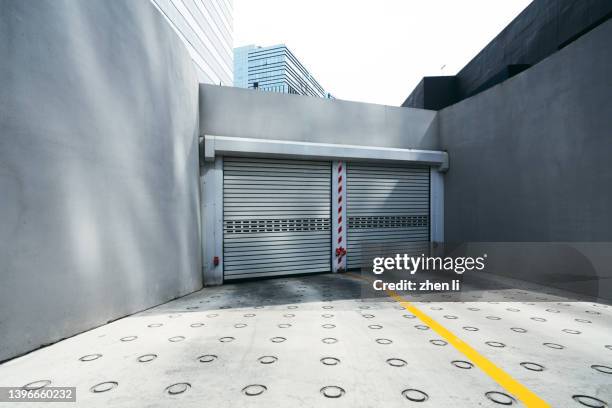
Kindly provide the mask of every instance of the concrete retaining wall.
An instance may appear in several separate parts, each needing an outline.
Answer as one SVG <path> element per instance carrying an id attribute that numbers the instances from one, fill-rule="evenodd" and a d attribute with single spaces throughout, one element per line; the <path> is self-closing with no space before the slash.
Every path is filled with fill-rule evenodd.
<path id="1" fill-rule="evenodd" d="M 200 89 L 200 134 L 319 143 L 329 143 L 384 147 L 426 149 L 436 150 L 439 145 L 437 134 L 436 111 L 396 107 L 269 92 L 201 84 Z"/>
<path id="2" fill-rule="evenodd" d="M 552 284 L 551 280 L 564 281 L 567 288 L 578 287 L 588 281 L 597 283 L 596 293 L 603 297 L 611 297 L 612 289 L 612 170 L 610 155 L 612 151 L 611 123 L 612 113 L 612 49 L 609 44 L 612 37 L 612 21 L 608 21 L 532 68 L 482 93 L 442 110 L 439 117 L 442 148 L 449 151 L 450 170 L 446 176 L 445 203 L 445 240 L 451 243 L 472 242 L 523 242 L 523 248 L 509 245 L 505 268 L 515 276 Z M 566 262 L 562 268 L 557 261 L 569 251 L 576 254 L 571 257 L 590 267 L 575 267 L 577 262 Z M 532 241 L 550 243 L 549 248 L 533 250 Z M 546 252 L 555 256 L 543 257 Z"/>
<path id="3" fill-rule="evenodd" d="M 0 361 L 198 289 L 202 286 L 199 230 L 197 120 L 198 87 L 191 59 L 179 39 L 152 4 L 147 1 L 4 0 L 0 17 Z"/>

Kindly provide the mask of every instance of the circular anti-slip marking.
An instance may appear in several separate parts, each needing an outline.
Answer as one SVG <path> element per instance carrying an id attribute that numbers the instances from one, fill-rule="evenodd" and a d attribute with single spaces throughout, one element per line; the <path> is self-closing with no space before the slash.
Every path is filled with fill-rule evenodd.
<path id="1" fill-rule="evenodd" d="M 181 394 L 187 391 L 191 388 L 191 384 L 189 383 L 184 382 L 180 383 L 176 383 L 169 386 L 165 388 L 165 392 L 170 395 L 176 395 Z"/>
<path id="2" fill-rule="evenodd" d="M 205 324 L 203 323 L 201 323 L 197 322 L 199 323 L 194 323 L 190 325 L 190 327 L 195 328 L 197 328 L 205 326 Z"/>
<path id="3" fill-rule="evenodd" d="M 376 324 L 371 324 L 373 325 L 369 325 L 368 328 L 376 330 L 382 329 L 383 327 L 382 325 Z"/>
<path id="4" fill-rule="evenodd" d="M 446 319 L 453 320 L 458 319 L 458 316 L 452 315 L 444 315 L 443 317 Z"/>
<path id="5" fill-rule="evenodd" d="M 514 404 L 516 401 L 513 397 L 507 394 L 501 392 L 495 391 L 490 391 L 485 393 L 485 396 L 490 400 L 498 404 L 509 406 Z"/>
<path id="6" fill-rule="evenodd" d="M 139 356 L 137 359 L 138 362 L 144 363 L 149 362 L 154 360 L 158 357 L 157 354 L 146 354 Z"/>
<path id="7" fill-rule="evenodd" d="M 283 317 L 287 318 L 291 318 L 295 317 L 295 314 L 284 314 Z"/>
<path id="8" fill-rule="evenodd" d="M 419 330 L 428 330 L 430 329 L 429 326 L 423 325 L 415 325 L 414 327 Z"/>
<path id="9" fill-rule="evenodd" d="M 526 333 L 527 331 L 527 330 L 523 328 L 514 327 L 510 329 L 513 331 L 519 333 Z"/>
<path id="10" fill-rule="evenodd" d="M 336 325 L 332 324 L 324 324 L 320 327 L 327 329 L 332 329 L 336 327 Z"/>
<path id="11" fill-rule="evenodd" d="M 379 338 L 375 340 L 378 344 L 385 345 L 391 344 L 392 342 L 392 340 L 384 338 Z"/>
<path id="12" fill-rule="evenodd" d="M 373 318 L 376 316 L 372 314 L 363 314 L 362 317 L 367 318 Z"/>
<path id="13" fill-rule="evenodd" d="M 455 360 L 451 362 L 452 365 L 458 368 L 465 369 L 470 369 L 474 367 L 473 363 L 467 361 L 461 360 Z"/>
<path id="14" fill-rule="evenodd" d="M 117 387 L 118 386 L 118 382 L 114 381 L 108 381 L 106 382 L 102 382 L 95 385 L 90 388 L 90 391 L 94 393 L 100 393 L 107 392 Z"/>
<path id="15" fill-rule="evenodd" d="M 288 328 L 292 326 L 291 324 L 287 323 L 281 323 L 283 324 L 278 324 L 277 327 L 282 328 Z"/>
<path id="16" fill-rule="evenodd" d="M 276 343 L 281 343 L 287 340 L 285 337 L 282 337 L 278 336 L 270 339 L 271 342 Z"/>
<path id="17" fill-rule="evenodd" d="M 426 401 L 429 397 L 428 394 L 420 390 L 416 389 L 404 389 L 401 394 L 407 399 L 414 402 L 422 402 Z"/>
<path id="18" fill-rule="evenodd" d="M 234 341 L 235 339 L 236 338 L 229 336 L 225 336 L 227 337 L 223 337 L 219 338 L 219 342 L 225 343 Z"/>
<path id="19" fill-rule="evenodd" d="M 261 364 L 270 364 L 274 363 L 279 360 L 278 359 L 276 356 L 261 356 L 263 357 L 259 357 L 258 360 Z"/>
<path id="20" fill-rule="evenodd" d="M 338 342 L 338 339 L 329 337 L 330 338 L 323 338 L 322 341 L 323 343 L 328 344 L 333 344 Z"/>
<path id="21" fill-rule="evenodd" d="M 163 324 L 161 323 L 151 323 L 153 324 L 149 324 L 147 327 L 151 328 L 155 328 L 163 326 Z"/>
<path id="22" fill-rule="evenodd" d="M 544 346 L 554 349 L 556 349 L 560 350 L 565 348 L 565 346 L 559 344 L 553 343 L 543 343 Z"/>
<path id="23" fill-rule="evenodd" d="M 183 336 L 174 336 L 170 338 L 168 338 L 169 343 L 170 342 L 180 342 L 185 340 L 186 338 Z"/>
<path id="24" fill-rule="evenodd" d="M 268 388 L 264 385 L 258 384 L 250 384 L 252 385 L 248 385 L 242 389 L 242 393 L 247 396 L 256 396 L 260 395 L 265 392 Z"/>
<path id="25" fill-rule="evenodd" d="M 48 386 L 52 383 L 51 380 L 37 380 L 24 385 L 21 388 L 28 391 L 33 391 L 41 389 Z"/>
<path id="26" fill-rule="evenodd" d="M 321 363 L 328 366 L 332 366 L 340 364 L 340 359 L 333 357 L 324 357 L 320 359 Z"/>
<path id="27" fill-rule="evenodd" d="M 433 339 L 428 341 L 430 342 L 430 343 L 437 346 L 446 346 L 448 343 L 446 341 L 439 339 Z"/>
<path id="28" fill-rule="evenodd" d="M 219 357 L 216 355 L 210 354 L 206 354 L 198 357 L 197 360 L 198 361 L 202 363 L 209 363 L 214 361 Z"/>
<path id="29" fill-rule="evenodd" d="M 520 365 L 526 369 L 532 371 L 540 372 L 545 370 L 545 367 L 542 365 L 537 363 L 531 362 L 521 362 Z"/>
<path id="30" fill-rule="evenodd" d="M 102 354 L 96 353 L 97 354 L 93 354 L 85 355 L 79 358 L 79 361 L 86 362 L 93 361 L 97 359 L 102 357 Z"/>
<path id="31" fill-rule="evenodd" d="M 601 373 L 608 374 L 612 374 L 612 367 L 603 365 L 591 365 L 591 368 Z"/>
<path id="32" fill-rule="evenodd" d="M 581 334 L 581 332 L 577 330 L 569 329 L 563 329 L 562 331 L 569 334 L 575 334 L 573 335 Z"/>
<path id="33" fill-rule="evenodd" d="M 597 315 L 601 315 L 601 312 L 589 310 L 584 311 L 588 314 Z"/>
<path id="34" fill-rule="evenodd" d="M 338 386 L 326 386 L 322 388 L 321 387 L 320 393 L 324 396 L 328 398 L 338 398 L 342 397 L 345 393 L 344 389 Z"/>
<path id="35" fill-rule="evenodd" d="M 462 327 L 464 330 L 469 331 L 476 331 L 480 330 L 476 327 L 469 326 L 466 326 Z"/>
<path id="36" fill-rule="evenodd" d="M 591 396 L 585 395 L 574 395 L 573 394 L 572 399 L 577 402 L 584 406 L 591 408 L 607 408 L 608 406 L 609 405 L 605 402 L 597 398 Z"/>
<path id="37" fill-rule="evenodd" d="M 247 324 L 242 323 L 238 323 L 233 326 L 236 328 L 243 328 L 247 327 Z"/>
<path id="38" fill-rule="evenodd" d="M 385 361 L 388 363 L 388 364 L 394 367 L 402 367 L 407 365 L 407 363 L 405 360 L 398 358 L 390 358 Z"/>
<path id="39" fill-rule="evenodd" d="M 493 320 L 501 320 L 501 318 L 497 316 L 486 316 L 486 319 Z"/>
<path id="40" fill-rule="evenodd" d="M 128 336 L 120 338 L 120 341 L 124 342 L 128 342 L 136 340 L 139 337 L 135 336 Z"/>
<path id="41" fill-rule="evenodd" d="M 499 348 L 503 348 L 507 346 L 503 343 L 495 341 L 488 341 L 484 343 L 492 347 Z"/>
<path id="42" fill-rule="evenodd" d="M 405 314 L 401 317 L 411 319 L 413 319 L 417 317 L 414 315 L 409 314 Z"/>
<path id="43" fill-rule="evenodd" d="M 548 321 L 544 318 L 538 317 L 531 317 L 530 319 L 534 321 L 541 322 L 545 322 Z"/>

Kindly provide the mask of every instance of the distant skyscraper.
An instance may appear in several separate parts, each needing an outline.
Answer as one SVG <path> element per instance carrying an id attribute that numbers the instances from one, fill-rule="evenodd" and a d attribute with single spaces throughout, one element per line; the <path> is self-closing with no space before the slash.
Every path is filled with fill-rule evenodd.
<path id="1" fill-rule="evenodd" d="M 230 86 L 233 82 L 233 75 L 232 46 L 233 41 L 232 32 L 233 23 L 232 12 L 232 0 L 151 0 L 166 19 L 182 41 L 191 55 L 200 82 Z"/>
<path id="2" fill-rule="evenodd" d="M 326 98 L 333 98 L 317 81 L 304 66 L 284 44 L 279 44 L 274 46 L 264 47 L 252 45 L 245 46 L 234 49 L 234 86 L 244 88 L 257 89 L 265 91 L 315 96 Z"/>

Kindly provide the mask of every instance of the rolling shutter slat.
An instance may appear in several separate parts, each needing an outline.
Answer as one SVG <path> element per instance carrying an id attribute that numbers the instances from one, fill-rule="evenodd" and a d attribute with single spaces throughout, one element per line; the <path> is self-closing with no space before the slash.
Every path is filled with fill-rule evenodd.
<path id="1" fill-rule="evenodd" d="M 224 162 L 224 275 L 227 280 L 243 278 L 271 276 L 313 272 L 329 272 L 330 266 L 331 224 L 330 220 L 331 196 L 331 162 L 250 158 L 235 158 L 225 157 Z"/>

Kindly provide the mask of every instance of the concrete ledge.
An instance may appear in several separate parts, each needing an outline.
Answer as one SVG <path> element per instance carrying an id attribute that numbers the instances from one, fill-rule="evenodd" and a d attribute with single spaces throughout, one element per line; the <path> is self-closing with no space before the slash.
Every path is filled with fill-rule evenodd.
<path id="1" fill-rule="evenodd" d="M 443 151 L 410 149 L 375 147 L 338 144 L 316 143 L 260 139 L 204 135 L 204 155 L 206 161 L 214 161 L 215 155 L 248 156 L 256 157 L 260 156 L 282 158 L 332 160 L 373 161 L 420 164 L 436 167 L 443 172 L 448 170 L 448 154 Z"/>

